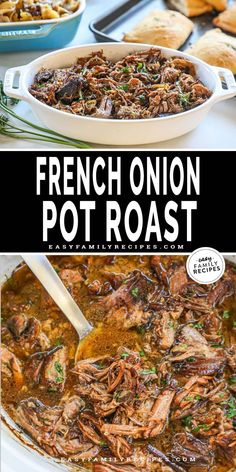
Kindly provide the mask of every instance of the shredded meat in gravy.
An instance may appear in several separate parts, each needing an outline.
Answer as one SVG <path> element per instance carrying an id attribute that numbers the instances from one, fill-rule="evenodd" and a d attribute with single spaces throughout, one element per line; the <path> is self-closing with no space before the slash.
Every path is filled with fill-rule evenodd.
<path id="1" fill-rule="evenodd" d="M 211 92 L 197 77 L 194 64 L 188 60 L 177 57 L 165 58 L 159 49 L 153 48 L 147 51 L 129 55 L 117 62 L 112 62 L 105 57 L 102 51 L 93 52 L 89 57 L 78 58 L 76 65 L 53 70 L 41 69 L 37 74 L 33 84 L 29 90 L 34 97 L 44 103 L 57 109 L 78 115 L 100 118 L 125 119 L 145 119 L 171 115 L 189 110 L 202 104 L 211 96 Z"/>
<path id="2" fill-rule="evenodd" d="M 236 269 L 228 263 L 223 278 L 211 285 L 199 285 L 188 278 L 185 268 L 185 258 L 181 256 L 108 256 L 56 256 L 51 258 L 52 264 L 72 295 L 94 327 L 93 332 L 80 343 L 76 332 L 26 266 L 20 266 L 5 284 L 2 291 L 2 393 L 3 406 L 15 422 L 50 456 L 77 463 L 95 472 L 225 472 L 236 468 L 236 454 Z"/>

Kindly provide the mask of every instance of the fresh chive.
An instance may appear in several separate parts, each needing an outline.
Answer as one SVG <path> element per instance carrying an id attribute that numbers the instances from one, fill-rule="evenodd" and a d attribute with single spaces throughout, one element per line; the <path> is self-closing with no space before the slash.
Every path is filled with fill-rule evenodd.
<path id="1" fill-rule="evenodd" d="M 230 311 L 229 310 L 225 310 L 222 315 L 223 320 L 224 319 L 228 319 L 231 315 Z"/>

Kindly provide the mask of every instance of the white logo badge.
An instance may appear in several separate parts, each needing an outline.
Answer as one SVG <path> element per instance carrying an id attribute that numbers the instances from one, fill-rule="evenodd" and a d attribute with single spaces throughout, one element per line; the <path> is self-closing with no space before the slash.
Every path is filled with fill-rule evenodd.
<path id="1" fill-rule="evenodd" d="M 215 282 L 219 280 L 223 276 L 225 269 L 225 261 L 222 255 L 216 250 L 212 248 L 207 247 L 203 247 L 196 250 L 188 257 L 187 264 L 187 270 L 189 277 L 198 283 L 203 284 L 210 284 Z"/>

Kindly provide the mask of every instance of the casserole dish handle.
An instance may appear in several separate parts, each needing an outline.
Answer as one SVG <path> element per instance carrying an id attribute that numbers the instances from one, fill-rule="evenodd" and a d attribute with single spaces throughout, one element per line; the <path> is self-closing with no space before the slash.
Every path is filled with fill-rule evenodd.
<path id="1" fill-rule="evenodd" d="M 22 84 L 22 74 L 26 66 L 20 66 L 22 67 L 18 67 L 12 68 L 7 70 L 4 79 L 4 92 L 7 96 L 21 100 L 22 99 L 26 101 L 29 100 L 23 91 Z M 14 82 L 17 76 L 18 80 L 18 86 L 14 86 Z"/>
<path id="2" fill-rule="evenodd" d="M 216 74 L 219 78 L 221 82 L 216 92 L 216 102 L 230 98 L 236 96 L 236 82 L 233 74 L 229 69 L 213 66 L 212 67 L 213 71 L 214 70 Z M 227 88 L 224 89 L 222 86 L 222 82 L 224 82 Z"/>
<path id="3" fill-rule="evenodd" d="M 11 30 L 0 31 L 0 41 L 31 39 L 35 39 L 44 37 L 48 35 L 56 26 L 56 25 L 57 24 L 53 23 L 51 24 L 47 24 L 41 25 L 33 30 L 32 26 L 31 29 L 27 29 Z"/>

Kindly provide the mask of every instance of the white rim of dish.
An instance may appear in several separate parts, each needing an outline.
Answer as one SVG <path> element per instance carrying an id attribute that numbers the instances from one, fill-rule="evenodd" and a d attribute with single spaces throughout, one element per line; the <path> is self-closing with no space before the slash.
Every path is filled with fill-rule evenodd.
<path id="1" fill-rule="evenodd" d="M 217 89 L 217 85 L 220 86 L 220 79 L 212 67 L 203 61 L 181 51 L 176 50 L 159 46 L 155 46 L 148 44 L 140 44 L 140 50 L 141 53 L 143 46 L 151 48 L 159 49 L 162 51 L 173 52 L 173 55 L 177 53 L 177 56 L 183 57 L 189 60 L 194 64 L 204 68 L 210 72 L 215 79 L 215 87 L 210 98 L 208 99 L 202 104 L 196 107 L 186 111 L 167 116 L 143 119 L 145 118 L 137 119 L 114 119 L 98 118 L 89 116 L 75 115 L 52 107 L 41 102 L 32 95 L 27 88 L 23 85 L 29 101 L 39 104 L 47 110 L 49 109 L 54 112 L 59 113 L 63 116 L 71 115 L 76 119 L 91 120 L 95 122 L 116 123 L 144 123 L 168 120 L 172 120 L 180 116 L 185 116 L 203 108 L 212 103 L 215 98 L 215 93 Z M 44 55 L 25 65 L 25 69 L 23 73 L 23 78 L 27 75 L 28 71 L 32 65 L 39 63 L 44 58 L 56 55 L 62 51 L 70 51 L 93 47 L 95 50 L 99 47 L 114 46 L 116 49 L 125 44 L 130 45 L 132 52 L 132 47 L 137 47 L 139 44 L 135 43 L 127 43 L 123 42 L 119 43 L 106 42 L 104 43 L 93 43 L 65 48 L 54 51 Z M 42 63 L 41 67 L 43 67 Z"/>
<path id="2" fill-rule="evenodd" d="M 80 0 L 80 5 L 78 9 L 74 12 L 64 17 L 57 18 L 55 19 L 37 20 L 27 21 L 7 22 L 0 22 L 0 28 L 5 27 L 5 28 L 12 27 L 21 26 L 25 28 L 26 26 L 30 27 L 28 29 L 32 28 L 36 25 L 49 24 L 60 22 L 60 23 L 65 22 L 82 14 L 85 9 L 86 5 L 86 0 Z"/>

